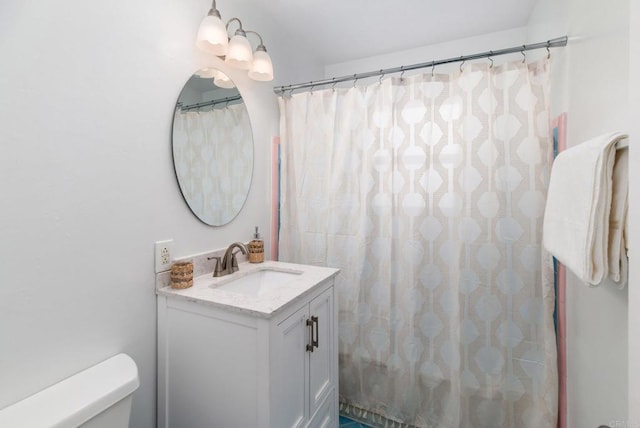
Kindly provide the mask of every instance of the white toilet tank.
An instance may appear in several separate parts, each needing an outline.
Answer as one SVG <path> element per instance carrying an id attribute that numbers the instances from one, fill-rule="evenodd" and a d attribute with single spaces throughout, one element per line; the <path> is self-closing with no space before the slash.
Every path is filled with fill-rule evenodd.
<path id="1" fill-rule="evenodd" d="M 139 386 L 138 369 L 132 358 L 125 354 L 119 354 L 109 359 L 89 368 L 0 411 L 0 427 L 25 428 L 43 428 L 47 427 L 64 428 L 86 427 L 97 428 L 128 428 L 133 393 Z"/>

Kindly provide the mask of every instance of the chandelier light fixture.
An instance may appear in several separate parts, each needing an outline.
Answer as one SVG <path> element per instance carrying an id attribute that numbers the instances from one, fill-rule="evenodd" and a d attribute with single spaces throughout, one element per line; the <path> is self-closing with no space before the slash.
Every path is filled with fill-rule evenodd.
<path id="1" fill-rule="evenodd" d="M 244 30 L 240 19 L 234 17 L 224 23 L 216 6 L 216 0 L 213 0 L 211 9 L 201 23 L 198 30 L 196 45 L 202 51 L 224 58 L 225 62 L 235 68 L 248 71 L 248 76 L 252 79 L 258 81 L 270 81 L 274 79 L 272 62 L 261 37 L 256 31 Z M 254 53 L 247 37 L 248 33 L 258 37 L 259 43 Z M 236 21 L 239 27 L 230 39 L 228 34 L 229 26 Z"/>

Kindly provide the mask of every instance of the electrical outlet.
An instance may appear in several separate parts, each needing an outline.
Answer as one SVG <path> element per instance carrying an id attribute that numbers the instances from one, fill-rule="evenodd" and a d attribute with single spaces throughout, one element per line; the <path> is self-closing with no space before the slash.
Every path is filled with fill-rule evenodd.
<path id="1" fill-rule="evenodd" d="M 173 244 L 173 240 L 172 239 L 168 240 L 160 241 L 155 242 L 155 272 L 157 273 L 169 270 L 173 259 L 172 250 Z"/>

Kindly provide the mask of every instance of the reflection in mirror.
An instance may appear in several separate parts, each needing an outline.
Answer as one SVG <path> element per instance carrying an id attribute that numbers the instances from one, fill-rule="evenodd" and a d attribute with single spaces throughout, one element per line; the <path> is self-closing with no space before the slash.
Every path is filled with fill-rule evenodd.
<path id="1" fill-rule="evenodd" d="M 247 198 L 252 178 L 253 162 L 253 140 L 250 121 L 246 107 L 240 94 L 231 79 L 219 70 L 209 68 L 200 70 L 189 79 L 182 90 L 177 102 L 173 124 L 172 142 L 175 173 L 183 196 L 192 212 L 204 223 L 214 226 L 221 226 L 231 221 L 241 210 Z"/>

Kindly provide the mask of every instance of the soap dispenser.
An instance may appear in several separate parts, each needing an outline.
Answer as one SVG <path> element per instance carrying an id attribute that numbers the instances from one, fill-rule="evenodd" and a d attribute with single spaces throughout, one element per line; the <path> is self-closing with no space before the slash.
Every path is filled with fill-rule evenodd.
<path id="1" fill-rule="evenodd" d="M 249 262 L 254 263 L 260 263 L 264 261 L 264 241 L 260 238 L 260 234 L 258 230 L 258 226 L 255 227 L 254 239 L 248 243 L 248 253 Z"/>

